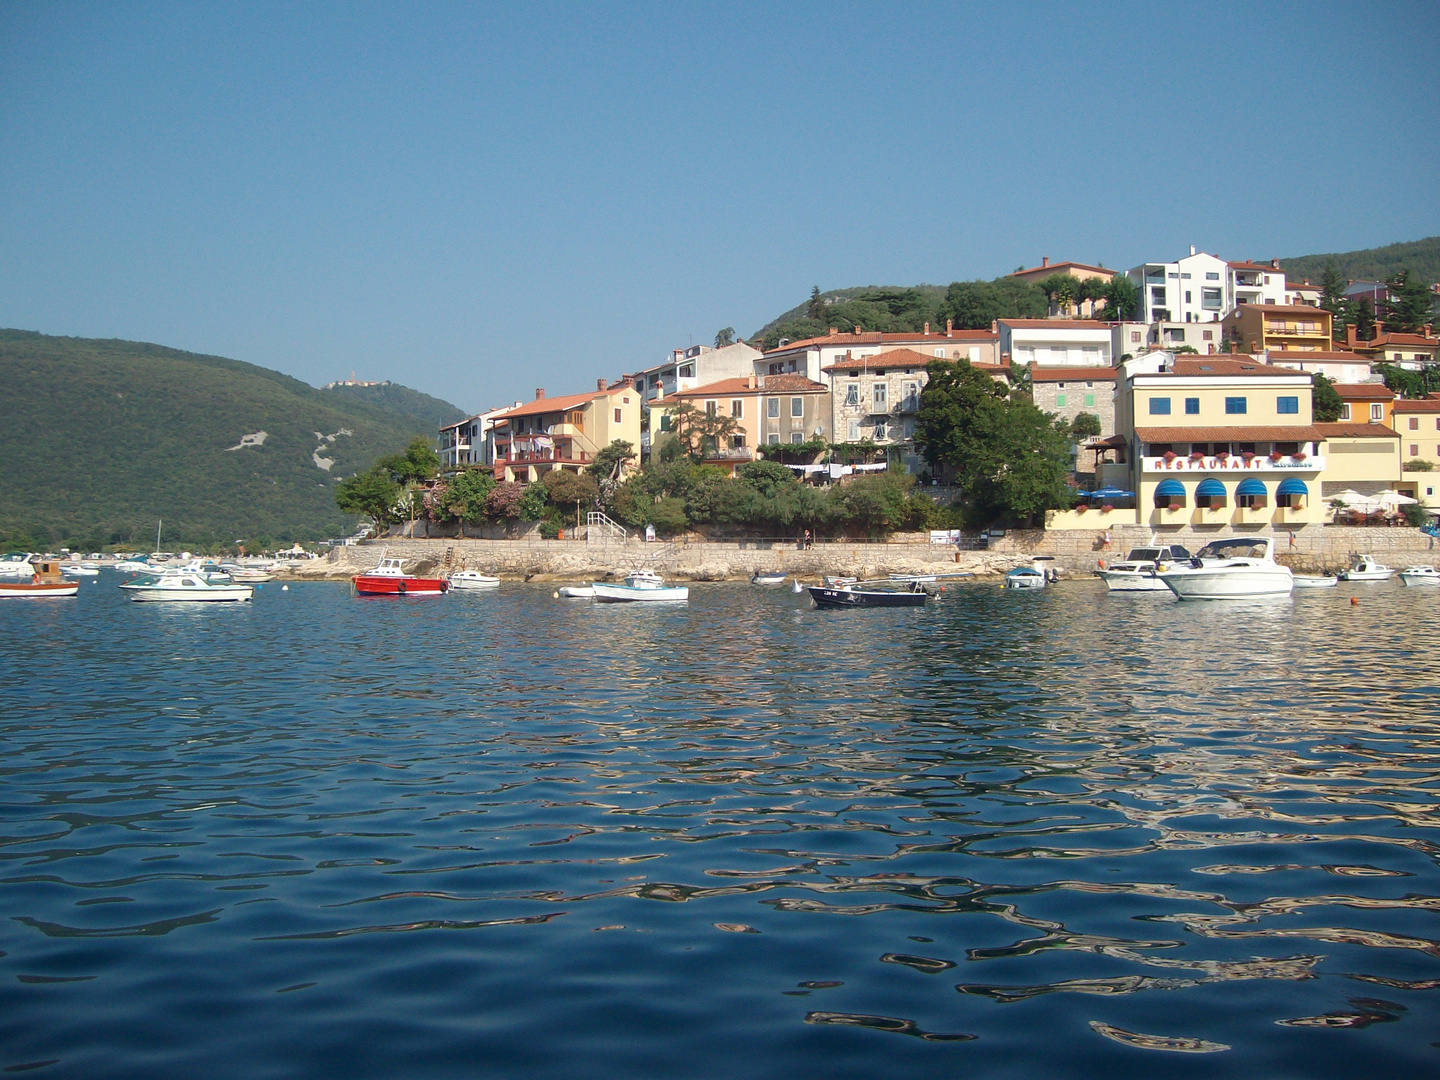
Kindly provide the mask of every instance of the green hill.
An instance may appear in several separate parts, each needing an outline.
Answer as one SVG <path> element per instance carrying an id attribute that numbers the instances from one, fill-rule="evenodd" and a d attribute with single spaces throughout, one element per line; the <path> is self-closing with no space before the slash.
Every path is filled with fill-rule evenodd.
<path id="1" fill-rule="evenodd" d="M 409 417 L 421 425 L 423 430 L 435 432 L 442 426 L 458 422 L 470 415 L 451 403 L 389 381 L 370 385 L 333 383 L 321 388 L 324 393 L 350 401 L 371 405 L 395 414 Z"/>
<path id="2" fill-rule="evenodd" d="M 436 422 L 386 407 L 384 398 L 373 402 L 317 389 L 284 374 L 237 361 L 134 342 L 54 337 L 18 330 L 0 330 L 0 373 L 9 418 L 0 430 L 0 460 L 5 461 L 5 482 L 0 487 L 0 531 L 11 542 L 27 536 L 42 544 L 92 548 L 108 544 L 152 546 L 157 519 L 164 519 L 165 545 L 203 546 L 242 539 L 280 541 L 315 539 L 351 532 L 356 523 L 334 506 L 335 482 L 371 465 L 378 456 L 401 451 L 414 435 L 436 436 Z"/>
<path id="3" fill-rule="evenodd" d="M 1440 280 L 1440 237 L 1431 237 L 1417 241 L 1391 244 L 1386 246 L 1349 252 L 1302 256 L 1280 260 L 1288 280 L 1299 281 L 1307 278 L 1313 283 L 1320 283 L 1327 262 L 1333 262 L 1342 278 L 1349 280 L 1387 280 L 1404 267 L 1428 283 Z"/>

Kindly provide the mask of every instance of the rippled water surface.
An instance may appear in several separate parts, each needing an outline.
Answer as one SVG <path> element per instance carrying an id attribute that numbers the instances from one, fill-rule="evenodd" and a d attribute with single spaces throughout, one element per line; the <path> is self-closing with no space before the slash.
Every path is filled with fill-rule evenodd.
<path id="1" fill-rule="evenodd" d="M 1166 596 L 1111 597 L 1087 580 L 1028 595 L 968 584 L 922 610 L 817 612 L 787 591 L 697 585 L 688 606 L 646 609 L 561 602 L 534 585 L 426 600 L 358 600 L 336 584 L 266 585 L 251 605 L 140 605 L 123 601 L 108 574 L 73 601 L 0 604 L 0 1068 L 60 1077 L 361 1077 L 1390 1076 L 1440 1074 L 1440 901 L 1436 645 L 1440 592 L 1370 584 L 1251 604 L 1180 605 Z"/>

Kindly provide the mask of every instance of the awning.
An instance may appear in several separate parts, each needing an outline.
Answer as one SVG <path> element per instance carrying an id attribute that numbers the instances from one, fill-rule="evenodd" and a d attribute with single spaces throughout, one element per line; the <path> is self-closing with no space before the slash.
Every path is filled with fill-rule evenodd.
<path id="1" fill-rule="evenodd" d="M 1294 477 L 1290 477 L 1281 481 L 1277 490 L 1277 494 L 1282 495 L 1299 495 L 1308 496 L 1308 489 L 1304 481 Z"/>
<path id="2" fill-rule="evenodd" d="M 1185 494 L 1184 486 L 1177 479 L 1167 478 L 1158 485 L 1155 490 L 1155 496 L 1184 498 Z"/>
<path id="3" fill-rule="evenodd" d="M 1259 479 L 1252 477 L 1248 477 L 1241 481 L 1237 488 L 1236 494 L 1242 496 L 1265 496 L 1269 493 L 1264 483 Z"/>
<path id="4" fill-rule="evenodd" d="M 1217 479 L 1210 477 L 1201 481 L 1196 490 L 1196 496 L 1225 497 L 1227 493 L 1224 484 Z"/>
<path id="5" fill-rule="evenodd" d="M 1089 493 L 1091 498 L 1111 498 L 1134 497 L 1134 492 L 1123 490 L 1113 486 L 1105 486 Z"/>

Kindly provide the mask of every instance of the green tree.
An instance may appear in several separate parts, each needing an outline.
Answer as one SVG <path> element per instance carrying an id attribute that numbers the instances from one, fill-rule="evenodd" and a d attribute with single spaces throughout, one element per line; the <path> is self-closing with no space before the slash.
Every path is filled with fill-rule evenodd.
<path id="1" fill-rule="evenodd" d="M 823 321 L 825 317 L 826 303 L 817 284 L 812 289 L 806 308 L 806 317 L 817 322 Z"/>
<path id="2" fill-rule="evenodd" d="M 1078 442 L 1084 439 L 1098 437 L 1102 431 L 1101 421 L 1098 416 L 1085 412 L 1081 412 L 1071 421 L 1070 430 L 1072 438 Z"/>
<path id="3" fill-rule="evenodd" d="M 525 496 L 525 486 L 513 481 L 505 481 L 497 484 L 486 496 L 484 502 L 484 513 L 492 520 L 513 523 L 521 518 L 522 502 Z"/>
<path id="4" fill-rule="evenodd" d="M 559 507 L 564 508 L 578 516 L 582 508 L 592 505 L 598 500 L 600 493 L 599 485 L 594 477 L 588 474 L 571 472 L 563 470 L 556 470 L 545 474 L 541 482 L 549 495 L 550 501 Z"/>
<path id="5" fill-rule="evenodd" d="M 707 451 L 727 447 L 730 437 L 742 431 L 739 421 L 727 413 L 719 412 L 712 413 L 699 409 L 685 400 L 669 408 L 669 431 L 692 459 L 699 461 Z"/>
<path id="6" fill-rule="evenodd" d="M 524 485 L 521 498 L 518 504 L 519 515 L 522 520 L 532 521 L 541 520 L 547 516 L 548 492 L 543 482 Z"/>
<path id="7" fill-rule="evenodd" d="M 434 500 L 443 520 L 454 520 L 473 524 L 482 521 L 486 515 L 485 501 L 490 492 L 496 487 L 496 482 L 490 474 L 474 469 L 467 469 L 450 477 L 446 483 L 442 494 Z"/>
<path id="8" fill-rule="evenodd" d="M 1432 322 L 1431 312 L 1432 292 L 1424 281 L 1406 269 L 1401 269 L 1387 283 L 1392 295 L 1388 306 L 1389 312 L 1385 324 L 1386 330 L 1410 333 L 1421 333 L 1426 325 Z"/>
<path id="9" fill-rule="evenodd" d="M 1048 298 L 1040 286 L 1012 277 L 1007 277 L 989 281 L 954 282 L 950 285 L 939 314 L 953 320 L 956 329 L 988 329 L 993 321 L 1002 318 L 1044 318 L 1048 313 Z"/>
<path id="10" fill-rule="evenodd" d="M 335 489 L 336 503 L 343 512 L 369 518 L 378 526 L 385 526 L 395 520 L 392 510 L 400 496 L 401 487 L 391 479 L 387 471 L 377 466 L 365 472 L 340 482 Z"/>
<path id="11" fill-rule="evenodd" d="M 718 349 L 729 346 L 735 343 L 735 328 L 733 326 L 724 328 L 716 332 L 714 342 L 714 347 Z"/>
<path id="12" fill-rule="evenodd" d="M 422 436 L 416 436 L 403 453 L 383 458 L 377 463 L 378 467 L 387 471 L 395 482 L 402 485 L 433 479 L 440 472 L 440 460 L 432 448 L 430 440 Z"/>
<path id="13" fill-rule="evenodd" d="M 1426 396 L 1427 390 L 1425 376 L 1420 372 L 1410 371 L 1388 363 L 1373 365 L 1373 370 L 1381 375 L 1387 388 L 1407 399 L 1420 399 Z"/>
<path id="14" fill-rule="evenodd" d="M 1104 301 L 1104 317 L 1113 321 L 1125 321 L 1133 318 L 1140 308 L 1140 297 L 1138 289 L 1134 282 L 1123 273 L 1118 273 L 1103 286 L 1101 297 Z"/>
<path id="15" fill-rule="evenodd" d="M 1354 308 L 1352 323 L 1355 327 L 1357 340 L 1369 341 L 1374 339 L 1376 333 L 1374 308 L 1370 298 L 1362 295 Z"/>
<path id="16" fill-rule="evenodd" d="M 908 492 L 905 481 L 911 479 L 900 474 L 886 473 L 859 476 L 832 489 L 838 515 L 850 530 L 865 535 L 885 534 L 902 527 L 909 517 Z"/>
<path id="17" fill-rule="evenodd" d="M 598 481 L 610 480 L 618 481 L 625 470 L 633 464 L 636 457 L 633 444 L 625 440 L 615 440 L 597 452 L 593 461 L 584 470 Z"/>
<path id="18" fill-rule="evenodd" d="M 1039 282 L 1039 286 L 1049 299 L 1057 308 L 1060 314 L 1070 315 L 1072 308 L 1077 306 L 1081 299 L 1081 281 L 1069 273 L 1059 273 L 1050 276 Z"/>
<path id="19" fill-rule="evenodd" d="M 1317 373 L 1312 376 L 1313 389 L 1312 394 L 1312 409 L 1315 423 L 1335 423 L 1339 418 L 1343 410 L 1343 403 L 1331 380 L 1321 373 Z"/>
<path id="20" fill-rule="evenodd" d="M 740 483 L 747 485 L 766 497 L 772 497 L 779 489 L 797 485 L 799 481 L 794 471 L 782 464 L 766 460 L 744 463 L 736 471 L 736 476 Z"/>
<path id="21" fill-rule="evenodd" d="M 1320 307 L 1332 314 L 1332 336 L 1337 339 L 1344 339 L 1344 328 L 1348 323 L 1350 312 L 1344 293 L 1345 282 L 1332 260 L 1326 263 L 1322 279 Z"/>

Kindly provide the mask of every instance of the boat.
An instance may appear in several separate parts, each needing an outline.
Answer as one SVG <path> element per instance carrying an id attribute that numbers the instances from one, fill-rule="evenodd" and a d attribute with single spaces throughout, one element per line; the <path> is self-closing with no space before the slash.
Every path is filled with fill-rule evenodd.
<path id="1" fill-rule="evenodd" d="M 562 586 L 555 594 L 557 598 L 574 599 L 595 599 L 595 593 L 593 585 L 587 583 L 577 586 Z"/>
<path id="2" fill-rule="evenodd" d="M 1396 574 L 1395 570 L 1384 565 L 1367 556 L 1361 556 L 1355 566 L 1348 570 L 1341 572 L 1338 576 L 1340 580 L 1351 582 L 1368 582 L 1388 580 Z"/>
<path id="3" fill-rule="evenodd" d="M 1191 553 L 1180 545 L 1157 544 L 1152 541 L 1151 546 L 1132 548 L 1124 559 L 1096 571 L 1111 592 L 1151 592 L 1168 593 L 1168 588 L 1154 575 L 1160 567 L 1176 561 L 1190 559 Z"/>
<path id="4" fill-rule="evenodd" d="M 1180 600 L 1227 599 L 1290 594 L 1295 586 L 1291 569 L 1274 561 L 1274 539 L 1262 536 L 1240 536 L 1214 540 L 1203 547 L 1188 563 L 1175 564 L 1156 574 Z"/>
<path id="5" fill-rule="evenodd" d="M 89 567 L 77 562 L 60 563 L 60 573 L 67 577 L 98 577 L 100 573 L 99 568 Z"/>
<path id="6" fill-rule="evenodd" d="M 77 581 L 67 580 L 61 575 L 58 563 L 53 560 L 40 559 L 34 563 L 27 563 L 31 568 L 31 575 L 27 580 L 23 575 L 12 572 L 0 577 L 0 597 L 50 598 L 73 597 L 78 593 L 79 585 Z"/>
<path id="7" fill-rule="evenodd" d="M 143 559 L 124 559 L 115 563 L 113 568 L 118 571 L 128 573 L 152 573 L 156 570 L 151 564 Z"/>
<path id="8" fill-rule="evenodd" d="M 387 557 L 383 551 L 380 562 L 374 569 L 352 577 L 352 585 L 358 595 L 366 596 L 383 595 L 415 595 L 424 596 L 443 595 L 449 588 L 449 584 L 444 578 L 424 578 L 408 574 L 403 570 L 403 560 L 396 557 Z"/>
<path id="9" fill-rule="evenodd" d="M 1440 572 L 1432 565 L 1421 565 L 1409 567 L 1399 573 L 1402 584 L 1408 586 L 1440 585 Z"/>
<path id="10" fill-rule="evenodd" d="M 1337 586 L 1338 580 L 1334 575 L 1307 575 L 1293 574 L 1294 587 L 1298 589 L 1303 588 L 1333 588 Z"/>
<path id="11" fill-rule="evenodd" d="M 757 571 L 751 575 L 750 584 L 771 586 L 783 584 L 787 578 L 787 574 L 779 572 Z"/>
<path id="12" fill-rule="evenodd" d="M 925 604 L 930 594 L 917 582 L 904 589 L 894 588 L 863 588 L 858 583 L 849 585 L 824 585 L 807 587 L 816 608 L 899 607 L 919 607 Z"/>
<path id="13" fill-rule="evenodd" d="M 119 587 L 127 593 L 132 601 L 147 602 L 243 602 L 252 600 L 253 586 L 226 582 L 212 582 L 200 573 L 175 573 L 171 574 L 146 576 L 134 581 L 122 583 Z"/>
<path id="14" fill-rule="evenodd" d="M 250 566 L 222 566 L 222 569 L 234 582 L 252 584 L 269 582 L 274 580 L 274 573 L 262 567 Z"/>
<path id="15" fill-rule="evenodd" d="M 592 587 L 594 600 L 602 602 L 682 602 L 688 600 L 688 586 L 667 586 L 658 575 L 648 570 L 637 570 L 627 575 L 621 585 L 596 583 Z"/>
<path id="16" fill-rule="evenodd" d="M 1055 571 L 1041 564 L 1053 561 L 1052 556 L 1033 556 L 1031 566 L 1014 568 L 1005 575 L 1004 584 L 1005 589 L 1042 589 L 1057 578 Z"/>
<path id="17" fill-rule="evenodd" d="M 33 577 L 35 573 L 34 561 L 40 557 L 32 553 L 13 552 L 0 556 L 0 578 L 12 577 L 17 578 L 26 578 Z"/>
<path id="18" fill-rule="evenodd" d="M 448 578 L 450 588 L 460 590 L 477 590 L 497 588 L 500 584 L 500 578 L 479 573 L 478 571 L 462 570 L 450 574 Z"/>

